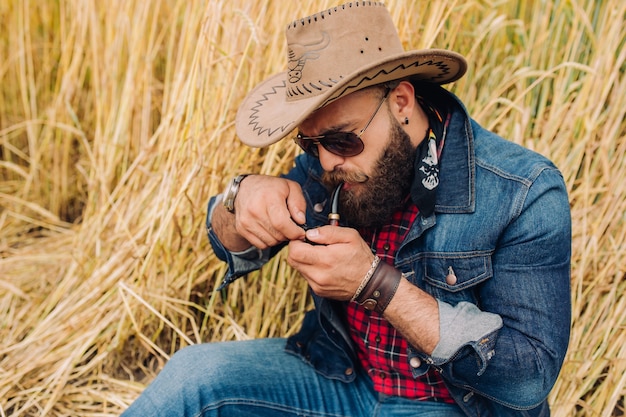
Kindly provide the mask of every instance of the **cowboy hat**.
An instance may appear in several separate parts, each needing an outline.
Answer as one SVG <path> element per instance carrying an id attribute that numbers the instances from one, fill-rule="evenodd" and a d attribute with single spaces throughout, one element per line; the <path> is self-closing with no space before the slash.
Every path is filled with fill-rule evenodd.
<path id="1" fill-rule="evenodd" d="M 337 99 L 357 90 L 377 84 L 412 76 L 438 84 L 444 84 L 457 80 L 465 73 L 467 65 L 465 59 L 455 52 L 437 49 L 404 51 L 396 29 L 389 13 L 383 3 L 368 1 L 353 1 L 292 22 L 286 29 L 288 52 L 287 70 L 274 75 L 257 85 L 244 99 L 237 112 L 235 123 L 237 135 L 243 143 L 255 147 L 263 147 L 279 141 L 291 132 L 314 111 Z"/>

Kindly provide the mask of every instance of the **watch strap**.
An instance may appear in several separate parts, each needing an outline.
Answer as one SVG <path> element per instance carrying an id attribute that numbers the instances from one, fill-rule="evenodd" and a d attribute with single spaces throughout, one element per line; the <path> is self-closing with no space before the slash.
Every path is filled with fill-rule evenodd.
<path id="1" fill-rule="evenodd" d="M 249 174 L 241 174 L 236 176 L 230 181 L 227 189 L 224 194 L 223 201 L 223 205 L 229 213 L 234 213 L 234 202 L 237 195 L 239 191 L 240 184 Z"/>

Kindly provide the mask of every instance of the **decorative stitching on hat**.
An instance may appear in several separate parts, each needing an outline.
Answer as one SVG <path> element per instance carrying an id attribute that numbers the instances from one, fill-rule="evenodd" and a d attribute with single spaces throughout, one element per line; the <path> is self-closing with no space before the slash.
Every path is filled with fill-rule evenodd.
<path id="1" fill-rule="evenodd" d="M 356 1 L 337 6 L 320 12 L 313 15 L 296 20 L 292 21 L 287 27 L 287 30 L 297 28 L 298 24 L 300 24 L 303 26 L 307 24 L 311 24 L 317 22 L 318 17 L 324 20 L 326 16 L 331 16 L 333 12 L 339 12 L 340 8 L 344 10 L 353 6 L 358 7 L 372 6 L 385 7 L 385 4 L 382 2 L 368 1 Z"/>
<path id="2" fill-rule="evenodd" d="M 272 136 L 278 131 L 285 132 L 293 122 L 291 121 L 281 126 L 276 127 L 274 130 L 260 125 L 258 113 L 263 108 L 264 102 L 270 101 L 267 96 L 279 94 L 279 89 L 282 89 L 286 87 L 286 81 L 282 81 L 282 84 L 273 86 L 271 87 L 271 91 L 262 94 L 262 96 L 259 100 L 255 101 L 255 105 L 250 108 L 249 125 L 252 126 L 252 131 L 257 133 L 257 136 L 262 136 L 266 131 L 268 138 Z"/>
<path id="3" fill-rule="evenodd" d="M 426 65 L 436 67 L 440 71 L 438 75 L 422 78 L 426 81 L 431 81 L 435 82 L 437 79 L 445 77 L 447 75 L 451 74 L 451 69 L 447 64 L 442 61 L 434 61 L 431 59 L 420 62 L 420 60 L 408 65 L 400 64 L 390 70 L 382 69 L 369 77 L 364 77 L 353 80 L 358 82 L 355 84 L 348 84 L 343 87 L 343 89 L 339 90 L 323 103 L 320 107 L 323 107 L 337 98 L 345 95 L 350 90 L 358 90 L 362 84 L 367 83 L 366 86 L 373 84 L 368 82 L 370 82 L 382 76 L 389 75 L 399 70 L 405 70 L 412 67 L 418 67 Z"/>
<path id="4" fill-rule="evenodd" d="M 321 86 L 310 81 L 308 84 L 303 84 L 287 87 L 286 95 L 289 97 L 304 96 L 313 94 L 313 92 L 310 88 L 317 90 L 321 92 L 325 89 L 331 88 L 341 80 L 327 79 L 329 80 L 319 80 L 318 82 Z M 303 92 L 303 89 L 307 91 L 307 93 Z M 343 79 L 342 75 L 339 79 Z"/>

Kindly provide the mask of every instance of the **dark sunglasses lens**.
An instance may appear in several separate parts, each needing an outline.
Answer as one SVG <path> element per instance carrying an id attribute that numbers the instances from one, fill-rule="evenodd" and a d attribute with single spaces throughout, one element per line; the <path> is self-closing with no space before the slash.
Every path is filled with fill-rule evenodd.
<path id="1" fill-rule="evenodd" d="M 345 157 L 349 157 L 357 155 L 363 151 L 364 145 L 361 139 L 356 134 L 349 132 L 338 132 L 325 135 L 320 141 L 318 141 L 297 135 L 295 139 L 296 143 L 307 153 L 315 157 L 319 157 L 318 145 L 320 144 L 328 151 L 336 155 Z"/>
<path id="2" fill-rule="evenodd" d="M 339 133 L 327 134 L 321 142 L 322 146 L 327 150 L 332 153 L 340 156 L 349 157 L 357 155 L 362 152 L 364 146 L 362 141 L 356 134 L 348 132 L 337 132 Z"/>
<path id="3" fill-rule="evenodd" d="M 298 145 L 304 152 L 311 155 L 315 157 L 319 157 L 318 149 L 317 146 L 317 142 L 314 140 L 304 138 L 300 135 L 297 135 L 295 140 Z"/>

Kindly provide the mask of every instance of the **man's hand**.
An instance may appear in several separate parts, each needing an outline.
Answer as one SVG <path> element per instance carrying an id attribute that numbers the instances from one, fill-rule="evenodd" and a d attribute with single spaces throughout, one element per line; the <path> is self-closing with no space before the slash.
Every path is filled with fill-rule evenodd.
<path id="1" fill-rule="evenodd" d="M 241 182 L 237 196 L 234 203 L 235 213 L 229 213 L 221 204 L 217 206 L 213 214 L 212 224 L 217 235 L 224 246 L 231 251 L 240 251 L 246 249 L 253 245 L 261 250 L 290 240 L 304 239 L 304 230 L 297 224 L 303 224 L 306 220 L 305 214 L 306 204 L 301 188 L 296 182 L 282 178 L 260 175 L 249 175 Z"/>
<path id="2" fill-rule="evenodd" d="M 362 280 L 370 268 L 375 256 L 356 230 L 337 226 L 323 226 L 319 228 L 309 230 L 305 233 L 307 239 L 320 245 L 314 245 L 298 240 L 292 240 L 289 245 L 288 263 L 293 267 L 306 279 L 314 292 L 320 296 L 337 300 L 348 300 L 354 295 Z"/>
<path id="3" fill-rule="evenodd" d="M 288 261 L 290 265 L 299 271 L 316 294 L 323 297 L 338 300 L 350 300 L 368 271 L 375 256 L 356 230 L 337 226 L 324 226 L 320 228 L 308 230 L 306 234 L 307 239 L 323 245 L 313 245 L 300 241 L 290 241 Z M 430 355 L 439 341 L 439 314 L 437 301 L 430 295 L 403 278 L 400 282 L 398 289 L 384 313 L 386 319 L 414 346 Z"/>

